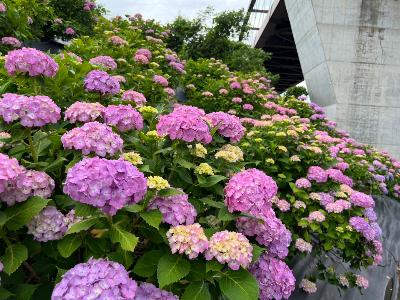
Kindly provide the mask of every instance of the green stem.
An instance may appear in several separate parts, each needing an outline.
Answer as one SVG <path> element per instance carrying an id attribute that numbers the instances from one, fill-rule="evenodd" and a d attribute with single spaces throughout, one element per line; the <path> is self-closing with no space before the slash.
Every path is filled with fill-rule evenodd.
<path id="1" fill-rule="evenodd" d="M 31 154 L 32 157 L 35 163 L 39 162 L 38 161 L 38 156 L 33 142 L 32 133 L 31 129 L 29 127 L 29 133 L 28 138 Z"/>

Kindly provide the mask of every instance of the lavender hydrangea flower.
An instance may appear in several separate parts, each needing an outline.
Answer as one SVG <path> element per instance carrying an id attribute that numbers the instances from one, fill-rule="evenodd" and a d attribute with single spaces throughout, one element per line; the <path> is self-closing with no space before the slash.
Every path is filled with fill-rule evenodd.
<path id="1" fill-rule="evenodd" d="M 133 90 L 126 90 L 122 95 L 122 100 L 129 101 L 133 101 L 137 104 L 136 105 L 140 106 L 144 105 L 147 101 L 145 96 L 141 93 L 137 92 Z"/>
<path id="2" fill-rule="evenodd" d="M 24 171 L 24 168 L 20 166 L 17 160 L 18 159 L 8 157 L 7 155 L 0 153 L 0 195 L 4 192 L 9 185 Z"/>
<path id="3" fill-rule="evenodd" d="M 295 184 L 297 188 L 310 188 L 311 186 L 311 182 L 306 178 L 300 178 L 296 180 Z"/>
<path id="4" fill-rule="evenodd" d="M 8 46 L 10 46 L 14 48 L 20 48 L 22 45 L 21 41 L 14 37 L 5 37 L 1 38 L 1 44 Z"/>
<path id="5" fill-rule="evenodd" d="M 134 129 L 139 130 L 143 129 L 143 119 L 139 112 L 137 111 L 129 105 L 110 105 L 104 109 L 102 113 L 106 124 L 111 125 L 117 127 L 119 131 L 124 132 Z"/>
<path id="6" fill-rule="evenodd" d="M 52 293 L 51 300 L 55 300 L 72 299 L 76 300 L 95 299 L 117 299 L 134 300 L 137 289 L 137 283 L 133 280 L 129 278 L 129 274 L 121 264 L 103 259 L 95 259 L 91 258 L 87 263 L 82 263 L 78 264 L 64 274 L 61 281 L 55 287 Z"/>
<path id="7" fill-rule="evenodd" d="M 114 70 L 117 68 L 117 64 L 113 58 L 109 56 L 98 56 L 89 60 L 89 64 L 90 62 L 91 64 L 105 68 L 105 69 Z"/>
<path id="8" fill-rule="evenodd" d="M 10 123 L 19 119 L 21 115 L 22 108 L 28 97 L 21 95 L 10 93 L 6 93 L 2 95 L 2 98 L 0 102 L 0 115 L 6 123 Z"/>
<path id="9" fill-rule="evenodd" d="M 14 50 L 10 52 L 6 55 L 5 66 L 9 75 L 14 75 L 18 73 L 27 73 L 31 76 L 43 75 L 47 77 L 54 77 L 58 70 L 58 64 L 51 57 L 40 51 L 32 48 L 21 48 L 23 49 Z"/>
<path id="10" fill-rule="evenodd" d="M 313 166 L 308 169 L 307 178 L 308 180 L 317 182 L 318 183 L 324 183 L 327 181 L 328 177 L 328 175 L 325 170 L 318 166 Z"/>
<path id="11" fill-rule="evenodd" d="M 365 194 L 361 192 L 356 192 L 356 191 L 352 193 L 350 197 L 350 201 L 353 205 L 365 208 L 373 208 L 375 205 L 375 203 L 373 199 L 370 195 Z"/>
<path id="12" fill-rule="evenodd" d="M 28 127 L 41 127 L 48 124 L 56 124 L 61 117 L 61 109 L 55 104 L 53 100 L 46 96 L 34 96 L 26 99 L 23 104 L 20 111 L 21 125 Z"/>
<path id="13" fill-rule="evenodd" d="M 321 192 L 317 194 L 319 197 L 319 201 L 321 205 L 325 207 L 329 204 L 334 202 L 335 201 L 334 197 L 327 193 Z"/>
<path id="14" fill-rule="evenodd" d="M 284 299 L 288 299 L 292 293 L 295 289 L 295 278 L 291 269 L 282 261 L 278 259 L 270 257 L 266 254 L 263 254 L 256 263 L 251 266 L 250 271 L 256 279 L 258 283 L 260 290 L 260 300 L 278 299 L 276 300 Z"/>
<path id="15" fill-rule="evenodd" d="M 329 178 L 335 182 L 348 185 L 348 186 L 352 187 L 353 185 L 353 180 L 349 177 L 343 174 L 344 173 L 340 170 L 331 168 L 332 169 L 329 169 L 325 172 L 328 174 L 328 178 Z"/>
<path id="16" fill-rule="evenodd" d="M 200 253 L 204 253 L 208 248 L 209 243 L 207 237 L 205 236 L 203 228 L 197 223 L 190 225 L 180 225 L 170 228 L 167 233 L 167 236 L 170 247 L 173 254 L 177 253 L 181 254 L 185 253 L 190 259 L 196 259 Z"/>
<path id="17" fill-rule="evenodd" d="M 61 138 L 62 143 L 65 149 L 73 149 L 82 151 L 83 155 L 87 155 L 92 152 L 93 152 L 100 156 L 104 157 L 108 154 L 112 156 L 118 152 L 122 152 L 123 141 L 119 135 L 115 134 L 109 126 L 96 122 L 85 123 L 82 127 L 75 128 L 65 133 Z"/>
<path id="18" fill-rule="evenodd" d="M 94 206 L 100 208 L 108 214 L 113 215 L 120 209 L 127 205 L 137 203 L 142 200 L 147 191 L 147 182 L 145 176 L 134 166 L 128 162 L 123 160 L 109 160 L 96 157 L 94 158 L 87 158 L 78 163 L 68 170 L 67 176 L 63 191 L 76 201 Z"/>
<path id="19" fill-rule="evenodd" d="M 350 226 L 354 228 L 357 232 L 361 233 L 368 241 L 373 241 L 376 237 L 377 239 L 377 232 L 375 228 L 367 221 L 364 218 L 360 217 L 351 217 L 349 221 Z"/>
<path id="20" fill-rule="evenodd" d="M 89 72 L 86 77 L 84 81 L 84 86 L 86 91 L 98 93 L 104 95 L 108 94 L 113 95 L 119 93 L 120 89 L 120 85 L 119 81 L 114 78 L 104 71 L 96 70 L 92 70 L 94 71 Z"/>
<path id="21" fill-rule="evenodd" d="M 159 209 L 163 216 L 163 221 L 171 225 L 175 226 L 183 224 L 189 225 L 194 223 L 197 213 L 194 207 L 188 200 L 188 194 L 179 194 L 166 197 L 162 197 L 156 196 L 149 204 L 148 209 Z"/>
<path id="22" fill-rule="evenodd" d="M 185 105 L 177 104 L 175 105 L 174 106 L 173 113 L 192 114 L 194 114 L 200 116 L 205 116 L 206 114 L 204 110 L 194 106 Z"/>
<path id="23" fill-rule="evenodd" d="M 135 300 L 179 300 L 179 298 L 170 292 L 157 288 L 157 287 L 150 283 L 142 282 L 139 286 L 136 292 Z"/>
<path id="24" fill-rule="evenodd" d="M 201 142 L 207 144 L 211 142 L 212 138 L 209 128 L 205 121 L 201 117 L 197 115 L 173 112 L 169 114 L 160 116 L 159 122 L 156 127 L 157 129 L 157 133 L 161 136 L 168 136 L 172 140 L 179 139 L 188 142 L 192 142 L 196 141 Z"/>
<path id="25" fill-rule="evenodd" d="M 231 177 L 224 190 L 225 196 L 225 203 L 230 212 L 236 211 L 252 213 L 253 212 L 257 213 L 266 207 L 270 207 L 272 202 L 271 199 L 277 194 L 278 188 L 276 183 L 272 178 L 261 171 L 253 168 L 238 173 Z"/>
<path id="26" fill-rule="evenodd" d="M 210 119 L 213 126 L 217 126 L 219 134 L 225 137 L 230 138 L 230 142 L 235 143 L 240 141 L 243 136 L 245 132 L 245 128 L 243 127 L 239 118 L 235 116 L 222 112 L 215 112 L 213 113 L 207 114 L 206 118 Z"/>
<path id="27" fill-rule="evenodd" d="M 237 270 L 241 267 L 246 268 L 250 265 L 252 258 L 252 252 L 253 248 L 246 237 L 240 233 L 225 231 L 215 233 L 210 239 L 209 243 L 209 247 L 205 253 L 205 258 L 208 260 L 215 258 L 222 264 L 228 263 L 228 267 L 233 270 Z"/>
<path id="28" fill-rule="evenodd" d="M 102 115 L 102 112 L 104 108 L 104 106 L 99 103 L 78 102 L 74 102 L 66 111 L 64 120 L 71 122 L 69 123 L 81 122 L 85 123 L 94 121 Z"/>

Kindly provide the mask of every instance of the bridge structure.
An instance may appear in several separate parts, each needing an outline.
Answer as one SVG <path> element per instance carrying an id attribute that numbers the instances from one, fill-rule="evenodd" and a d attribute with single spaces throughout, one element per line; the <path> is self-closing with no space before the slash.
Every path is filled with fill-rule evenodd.
<path id="1" fill-rule="evenodd" d="M 276 89 L 281 92 L 305 79 L 311 100 L 324 107 L 329 118 L 337 122 L 339 128 L 347 131 L 353 137 L 362 142 L 370 144 L 381 150 L 385 150 L 400 159 L 400 6 L 400 0 L 271 0 L 264 9 L 259 9 L 261 0 L 250 0 L 249 15 L 262 12 L 263 16 L 260 26 L 253 26 L 254 36 L 253 45 L 272 54 L 272 59 L 266 63 L 267 69 L 281 77 Z"/>

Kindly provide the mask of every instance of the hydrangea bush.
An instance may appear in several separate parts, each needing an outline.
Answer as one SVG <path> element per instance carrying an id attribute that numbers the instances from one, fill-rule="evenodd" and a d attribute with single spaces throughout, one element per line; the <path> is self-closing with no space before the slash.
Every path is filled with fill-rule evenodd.
<path id="1" fill-rule="evenodd" d="M 383 249 L 372 194 L 387 194 L 395 198 L 400 198 L 399 162 L 387 154 L 357 142 L 328 121 L 318 105 L 293 98 L 283 99 L 275 92 L 268 74 L 247 74 L 231 72 L 222 62 L 214 60 L 183 61 L 164 45 L 169 31 L 155 22 L 134 14 L 126 19 L 100 20 L 92 36 L 75 39 L 66 50 L 55 56 L 29 49 L 12 50 L 0 63 L 0 148 L 0 240 L 1 295 L 26 299 L 226 299 L 234 300 L 287 299 L 297 287 L 308 293 L 315 292 L 318 279 L 344 288 L 368 288 L 368 282 L 357 270 L 381 264 Z M 293 261 L 307 255 L 316 256 L 318 264 L 297 282 L 292 271 Z M 341 274 L 326 259 L 332 255 L 350 269 Z M 174 95 L 178 86 L 184 87 L 187 103 L 180 103 Z"/>

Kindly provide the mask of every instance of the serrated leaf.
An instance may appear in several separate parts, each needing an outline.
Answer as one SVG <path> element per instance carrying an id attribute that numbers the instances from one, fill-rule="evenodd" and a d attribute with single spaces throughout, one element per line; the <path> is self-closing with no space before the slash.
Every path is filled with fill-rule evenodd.
<path id="1" fill-rule="evenodd" d="M 224 266 L 215 260 L 209 260 L 211 261 L 207 261 L 206 266 L 206 272 L 215 271 L 220 271 L 223 267 Z"/>
<path id="2" fill-rule="evenodd" d="M 200 200 L 200 201 L 212 207 L 219 208 L 224 208 L 225 206 L 226 205 L 222 202 L 218 202 L 209 198 L 203 198 L 201 199 Z"/>
<path id="3" fill-rule="evenodd" d="M 177 195 L 184 194 L 184 192 L 178 189 L 173 188 L 169 188 L 167 189 L 166 189 L 158 191 L 158 196 L 163 197 L 167 197 Z"/>
<path id="4" fill-rule="evenodd" d="M 199 186 L 204 187 L 211 187 L 215 185 L 221 181 L 226 179 L 226 177 L 224 176 L 218 175 L 214 175 L 206 178 L 205 180 L 200 183 L 199 182 Z"/>
<path id="5" fill-rule="evenodd" d="M 14 295 L 14 294 L 5 289 L 0 287 L 0 300 L 4 300 L 8 299 L 12 296 Z"/>
<path id="6" fill-rule="evenodd" d="M 62 257 L 67 258 L 75 251 L 78 249 L 82 242 L 79 235 L 68 235 L 63 238 L 63 239 L 58 241 L 57 244 L 57 248 Z"/>
<path id="7" fill-rule="evenodd" d="M 86 230 L 95 225 L 100 219 L 100 217 L 95 217 L 93 218 L 85 219 L 79 222 L 72 225 L 66 233 L 66 235 L 76 233 L 81 231 Z"/>
<path id="8" fill-rule="evenodd" d="M 140 212 L 145 208 L 141 205 L 137 204 L 134 204 L 126 206 L 122 209 L 129 212 L 136 213 Z"/>
<path id="9" fill-rule="evenodd" d="M 117 250 L 119 251 L 113 252 L 108 254 L 107 257 L 113 261 L 120 263 L 127 269 L 132 265 L 133 261 L 133 255 L 131 252 L 122 250 L 122 249 Z"/>
<path id="10" fill-rule="evenodd" d="M 55 281 L 55 283 L 57 283 L 61 281 L 62 277 L 68 270 L 62 269 L 57 267 L 57 275 Z"/>
<path id="11" fill-rule="evenodd" d="M 179 159 L 175 159 L 174 162 L 179 165 L 185 168 L 185 169 L 189 169 L 194 168 L 195 165 L 184 159 L 180 158 Z"/>
<path id="12" fill-rule="evenodd" d="M 265 248 L 263 248 L 255 244 L 252 244 L 253 249 L 252 254 L 253 254 L 252 257 L 252 262 L 256 262 L 261 255 L 265 250 Z"/>
<path id="13" fill-rule="evenodd" d="M 146 223 L 153 227 L 157 229 L 159 229 L 159 226 L 163 218 L 163 217 L 160 211 L 156 210 L 151 210 L 149 211 L 144 211 L 140 212 L 140 215 Z"/>
<path id="14" fill-rule="evenodd" d="M 160 289 L 161 288 L 165 287 L 165 286 L 178 281 L 188 275 L 190 271 L 190 264 L 184 257 L 177 255 L 173 255 L 168 253 L 161 257 L 158 263 L 157 272 L 157 276 Z"/>
<path id="15" fill-rule="evenodd" d="M 10 275 L 16 271 L 24 261 L 26 261 L 28 257 L 28 251 L 26 247 L 24 245 L 20 244 L 16 244 L 7 247 L 4 255 L 1 261 L 3 262 L 4 266 L 4 272 Z"/>
<path id="16" fill-rule="evenodd" d="M 50 200 L 35 196 L 30 198 L 26 201 L 22 203 L 19 203 L 11 207 L 6 209 L 5 211 L 7 218 L 6 225 L 8 229 L 13 230 L 17 230 L 30 222 L 32 218 L 40 213 Z"/>
<path id="17" fill-rule="evenodd" d="M 146 253 L 138 259 L 133 270 L 134 273 L 142 277 L 149 277 L 153 275 L 157 270 L 157 268 L 158 262 L 163 253 L 163 251 L 159 250 L 153 250 Z"/>
<path id="18" fill-rule="evenodd" d="M 253 276 L 245 269 L 240 269 L 237 271 L 229 270 L 223 273 L 221 278 L 219 278 L 218 282 L 221 290 L 224 295 L 230 300 L 257 300 L 259 296 L 259 290 L 257 282 Z"/>
<path id="19" fill-rule="evenodd" d="M 140 239 L 133 234 L 123 229 L 117 225 L 113 225 L 111 228 L 109 233 L 111 241 L 114 243 L 120 243 L 122 249 L 124 250 L 133 252 L 139 240 Z"/>
<path id="20" fill-rule="evenodd" d="M 184 293 L 181 298 L 181 300 L 211 300 L 211 295 L 209 291 L 207 283 L 203 281 L 199 282 L 194 282 L 189 285 L 186 289 Z"/>
<path id="21" fill-rule="evenodd" d="M 92 206 L 80 203 L 77 203 L 75 206 L 75 214 L 82 217 L 93 216 L 97 214 L 98 214 L 98 209 Z"/>
<path id="22" fill-rule="evenodd" d="M 12 290 L 15 294 L 15 299 L 18 300 L 28 300 L 32 299 L 32 297 L 35 291 L 39 285 L 27 284 L 17 284 Z"/>

